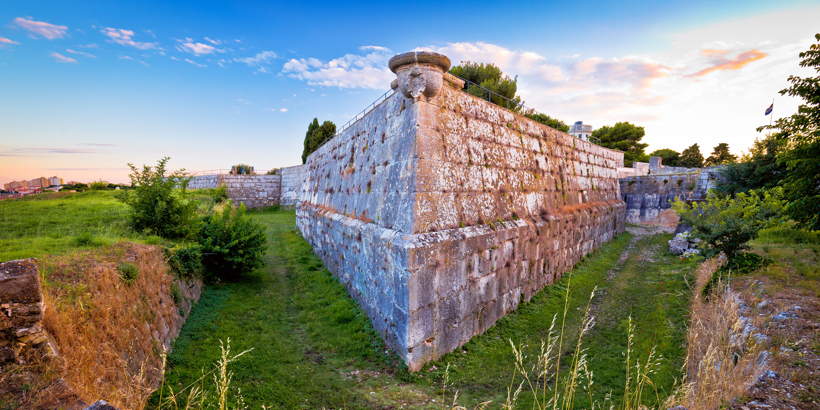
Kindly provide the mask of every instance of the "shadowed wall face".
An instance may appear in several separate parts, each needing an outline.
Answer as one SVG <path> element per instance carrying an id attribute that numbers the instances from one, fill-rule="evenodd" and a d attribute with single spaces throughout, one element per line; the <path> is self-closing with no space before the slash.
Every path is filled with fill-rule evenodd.
<path id="1" fill-rule="evenodd" d="M 393 84 L 397 91 L 367 115 L 310 156 L 297 207 L 297 225 L 318 254 L 361 305 L 391 348 L 395 349 L 414 370 L 481 333 L 570 268 L 584 256 L 623 230 L 625 206 L 620 197 L 616 168 L 622 161 L 623 153 L 602 148 L 537 123 L 460 91 L 460 81 L 433 67 L 424 56 L 402 56 L 404 63 L 424 65 L 424 69 L 399 68 L 399 80 Z M 423 84 L 437 84 L 439 74 L 445 85 L 432 95 Z"/>

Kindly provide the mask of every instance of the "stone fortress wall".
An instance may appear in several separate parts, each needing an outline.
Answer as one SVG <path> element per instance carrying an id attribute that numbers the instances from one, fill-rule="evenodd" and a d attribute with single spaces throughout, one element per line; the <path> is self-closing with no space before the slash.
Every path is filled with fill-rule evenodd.
<path id="1" fill-rule="evenodd" d="M 392 85 L 396 92 L 358 121 L 309 156 L 297 207 L 297 225 L 308 242 L 364 309 L 386 341 L 414 370 L 470 340 L 562 275 L 587 254 L 624 230 L 626 206 L 621 199 L 616 169 L 623 164 L 623 153 L 589 143 L 535 122 L 461 91 L 462 81 L 445 73 L 450 60 L 436 53 L 416 52 L 395 56 L 389 65 L 399 78 Z"/>
<path id="2" fill-rule="evenodd" d="M 662 157 L 651 157 L 649 163 L 633 162 L 633 168 L 618 168 L 621 197 L 626 204 L 626 219 L 628 223 L 676 226 L 679 219 L 671 207 L 671 203 L 677 200 L 687 201 L 692 200 L 704 200 L 709 190 L 713 188 L 722 178 L 719 172 L 724 166 L 717 166 L 702 168 L 671 167 L 662 165 Z"/>

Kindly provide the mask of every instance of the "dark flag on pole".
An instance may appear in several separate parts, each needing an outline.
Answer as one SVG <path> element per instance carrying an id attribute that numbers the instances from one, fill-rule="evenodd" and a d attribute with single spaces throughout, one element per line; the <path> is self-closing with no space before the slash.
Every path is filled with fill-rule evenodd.
<path id="1" fill-rule="evenodd" d="M 770 115 L 768 114 L 772 113 L 773 109 L 773 102 L 771 106 L 766 109 L 765 114 L 766 115 Z"/>

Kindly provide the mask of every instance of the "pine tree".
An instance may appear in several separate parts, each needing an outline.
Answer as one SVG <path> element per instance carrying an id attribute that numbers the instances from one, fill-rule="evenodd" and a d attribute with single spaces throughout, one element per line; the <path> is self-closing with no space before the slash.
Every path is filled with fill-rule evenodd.
<path id="1" fill-rule="evenodd" d="M 698 144 L 694 144 L 682 152 L 679 161 L 679 165 L 682 167 L 694 168 L 698 168 L 703 167 L 704 161 L 703 155 L 701 154 L 700 149 Z"/>

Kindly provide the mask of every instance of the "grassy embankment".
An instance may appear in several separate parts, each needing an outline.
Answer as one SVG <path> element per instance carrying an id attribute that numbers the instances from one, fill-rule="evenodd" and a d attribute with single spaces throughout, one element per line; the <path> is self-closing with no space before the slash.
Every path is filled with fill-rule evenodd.
<path id="1" fill-rule="evenodd" d="M 267 212 L 256 215 L 268 226 L 269 243 L 268 266 L 248 275 L 242 282 L 210 286 L 188 319 L 169 359 L 167 382 L 177 393 L 209 371 L 219 354 L 219 341 L 231 338 L 234 351 L 254 350 L 232 365 L 234 387 L 240 388 L 247 404 L 254 409 L 263 404 L 277 408 L 440 408 L 459 390 L 459 403 L 470 408 L 483 401 L 492 399 L 494 408 L 505 401 L 513 370 L 513 356 L 509 341 L 527 346 L 523 349 L 533 361 L 555 314 L 562 314 L 566 300 L 569 307 L 562 365 L 566 369 L 591 291 L 598 285 L 598 293 L 592 301 L 596 324 L 583 342 L 594 377 L 593 400 L 602 402 L 608 393 L 617 404 L 624 391 L 628 317 L 636 324 L 633 357 L 644 361 L 654 345 L 663 357 L 654 380 L 659 393 L 645 392 L 646 404 L 655 404 L 669 393 L 676 379 L 681 379 L 691 272 L 696 264 L 673 257 L 665 251 L 670 234 L 637 238 L 625 233 L 601 249 L 531 301 L 464 346 L 412 375 L 389 353 L 363 313 L 294 228 L 293 212 Z M 532 395 L 524 391 L 518 400 L 521 408 L 531 408 Z M 450 364 L 448 390 L 442 395 L 442 386 L 446 365 Z M 588 407 L 589 397 L 580 392 L 576 407 Z M 567 285 L 570 284 L 569 298 L 565 300 Z M 211 376 L 205 378 L 205 388 L 210 384 Z"/>

